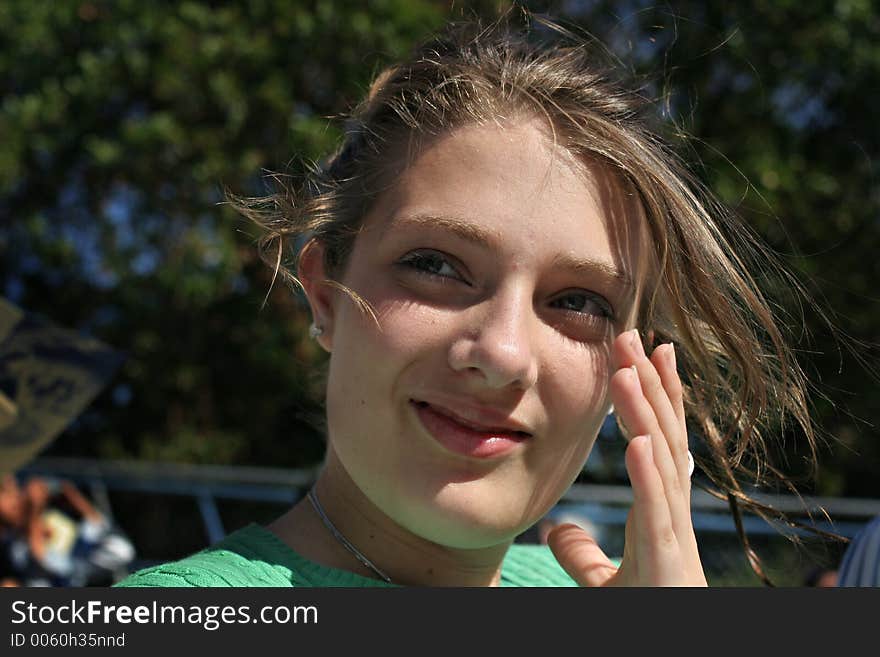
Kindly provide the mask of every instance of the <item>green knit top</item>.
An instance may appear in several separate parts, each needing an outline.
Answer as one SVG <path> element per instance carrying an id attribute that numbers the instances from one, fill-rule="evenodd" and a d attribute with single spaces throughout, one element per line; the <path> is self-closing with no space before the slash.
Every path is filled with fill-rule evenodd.
<path id="1" fill-rule="evenodd" d="M 138 571 L 115 585 L 121 587 L 385 587 L 392 585 L 343 570 L 320 565 L 297 554 L 273 533 L 256 524 L 251 524 L 227 536 L 214 545 L 181 560 L 151 567 Z M 544 587 L 577 586 L 558 564 L 547 546 L 539 545 L 513 544 L 502 563 L 501 585 L 515 587 Z"/>

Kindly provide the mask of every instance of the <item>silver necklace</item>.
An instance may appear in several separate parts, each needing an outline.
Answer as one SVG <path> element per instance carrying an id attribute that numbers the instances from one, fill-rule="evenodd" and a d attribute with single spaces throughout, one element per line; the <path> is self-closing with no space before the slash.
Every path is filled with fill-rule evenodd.
<path id="1" fill-rule="evenodd" d="M 357 558 L 359 562 L 369 569 L 381 579 L 390 584 L 392 581 L 388 576 L 368 559 L 341 534 L 327 516 L 318 500 L 315 488 L 308 491 L 307 497 L 315 511 L 335 539 L 347 550 Z"/>

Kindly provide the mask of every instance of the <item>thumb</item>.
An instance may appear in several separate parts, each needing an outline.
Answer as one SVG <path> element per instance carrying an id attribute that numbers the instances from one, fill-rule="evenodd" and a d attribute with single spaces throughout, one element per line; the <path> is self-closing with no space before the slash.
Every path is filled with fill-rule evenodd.
<path id="1" fill-rule="evenodd" d="M 563 568 L 580 586 L 589 587 L 603 586 L 617 572 L 617 568 L 605 554 L 593 537 L 575 524 L 563 524 L 553 530 L 548 537 L 548 544 L 556 559 Z"/>

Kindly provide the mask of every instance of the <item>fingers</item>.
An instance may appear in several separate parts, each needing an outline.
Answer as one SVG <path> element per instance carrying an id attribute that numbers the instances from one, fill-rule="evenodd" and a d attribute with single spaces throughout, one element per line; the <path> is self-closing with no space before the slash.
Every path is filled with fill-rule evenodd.
<path id="1" fill-rule="evenodd" d="M 686 421 L 683 399 L 683 388 L 678 374 L 675 349 L 671 342 L 657 347 L 652 354 L 650 360 L 655 367 L 661 380 L 663 388 L 667 395 L 680 425 L 684 428 Z"/>
<path id="2" fill-rule="evenodd" d="M 632 486 L 634 498 L 632 513 L 632 535 L 627 539 L 635 542 L 630 554 L 635 558 L 632 564 L 624 563 L 623 568 L 635 567 L 634 581 L 650 586 L 681 585 L 688 582 L 687 560 L 682 552 L 681 545 L 674 527 L 670 507 L 667 503 L 662 480 L 653 460 L 652 438 L 648 436 L 638 436 L 631 441 L 626 450 L 626 463 Z"/>
<path id="3" fill-rule="evenodd" d="M 563 524 L 552 531 L 548 537 L 548 544 L 555 557 L 562 567 L 579 585 L 592 587 L 604 585 L 612 577 L 616 574 L 617 569 L 591 536 L 581 528 L 573 524 Z"/>
<path id="4" fill-rule="evenodd" d="M 641 391 L 639 379 L 631 368 L 627 368 L 614 375 L 611 386 L 615 410 L 631 434 L 640 435 L 651 435 L 652 459 L 651 467 L 657 471 L 661 480 L 660 501 L 668 507 L 673 519 L 675 530 L 683 535 L 691 530 L 689 495 L 689 479 L 684 486 L 666 437 L 667 432 L 679 431 L 675 427 L 665 430 L 661 426 L 669 422 L 660 422 L 657 417 L 659 413 L 655 410 L 656 402 L 653 406 Z M 675 416 L 670 404 L 667 412 Z"/>
<path id="5" fill-rule="evenodd" d="M 649 434 L 658 439 L 653 441 L 655 463 L 661 474 L 670 502 L 674 503 L 673 497 L 686 498 L 685 509 L 689 508 L 690 480 L 688 474 L 687 437 L 680 381 L 675 366 L 673 346 L 667 344 L 658 347 L 650 360 L 645 354 L 637 331 L 622 334 L 615 343 L 615 356 L 618 363 L 625 366 L 614 374 L 611 381 L 611 394 L 617 414 L 631 435 Z"/>
<path id="6" fill-rule="evenodd" d="M 627 447 L 626 464 L 633 490 L 634 502 L 626 526 L 626 539 L 622 565 L 618 570 L 592 537 L 575 525 L 568 524 L 555 528 L 548 537 L 548 543 L 557 561 L 580 586 L 624 585 L 653 586 L 687 585 L 699 583 L 702 571 L 698 558 L 695 563 L 682 549 L 681 543 L 674 529 L 670 509 L 659 472 L 655 466 L 651 438 L 643 435 L 633 439 Z"/>
<path id="7" fill-rule="evenodd" d="M 703 578 L 690 512 L 690 479 L 688 471 L 687 436 L 681 381 L 677 373 L 674 348 L 671 344 L 657 347 L 649 359 L 646 355 L 637 332 L 631 331 L 618 337 L 614 345 L 614 355 L 620 368 L 611 379 L 611 395 L 616 413 L 631 435 L 650 434 L 651 440 L 634 439 L 627 450 L 627 465 L 636 499 L 633 509 L 632 530 L 635 546 L 631 550 L 640 571 L 657 572 L 658 564 L 668 560 L 664 555 L 672 545 L 694 582 Z M 649 451 L 650 460 L 639 456 L 644 451 Z"/>
<path id="8" fill-rule="evenodd" d="M 683 390 L 676 366 L 676 358 L 674 346 L 670 343 L 657 347 L 652 354 L 650 359 L 656 370 L 665 393 L 676 418 L 678 427 L 681 433 L 679 439 L 669 440 L 670 451 L 677 466 L 680 481 L 684 484 L 684 488 L 689 489 L 690 479 L 688 460 L 688 451 L 686 422 L 683 399 Z"/>
<path id="9" fill-rule="evenodd" d="M 630 331 L 619 336 L 614 345 L 614 354 L 619 367 L 634 367 L 638 376 L 641 392 L 652 408 L 656 425 L 670 444 L 671 452 L 677 460 L 679 456 L 686 458 L 686 438 L 681 386 L 675 366 L 674 348 L 671 344 L 658 346 L 650 359 L 646 356 L 638 331 Z M 649 432 L 635 427 L 627 427 L 635 434 Z M 640 417 L 633 418 L 638 422 Z"/>
<path id="10" fill-rule="evenodd" d="M 611 562 L 592 537 L 575 525 L 568 524 L 555 528 L 548 537 L 548 543 L 557 561 L 576 582 L 583 586 L 705 586 L 706 582 L 691 530 L 683 539 L 675 529 L 671 510 L 660 474 L 654 462 L 653 439 L 645 434 L 631 439 L 626 451 L 626 464 L 632 485 L 634 500 L 626 525 L 626 534 L 623 559 L 619 569 Z"/>

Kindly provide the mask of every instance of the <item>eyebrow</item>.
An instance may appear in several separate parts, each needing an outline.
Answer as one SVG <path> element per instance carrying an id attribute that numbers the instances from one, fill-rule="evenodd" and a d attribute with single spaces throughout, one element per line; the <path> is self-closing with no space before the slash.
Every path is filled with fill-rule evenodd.
<path id="1" fill-rule="evenodd" d="M 457 217 L 427 214 L 414 214 L 396 219 L 385 226 L 383 235 L 394 228 L 413 226 L 445 230 L 468 242 L 487 249 L 494 249 L 498 242 L 496 231 L 488 231 L 478 227 L 472 223 Z M 560 255 L 554 258 L 553 264 L 578 274 L 591 275 L 599 275 L 619 285 L 630 289 L 634 288 L 633 280 L 629 275 L 610 263 L 592 258 L 578 258 L 567 255 Z"/>
<path id="2" fill-rule="evenodd" d="M 554 259 L 553 264 L 580 274 L 595 275 L 597 274 L 612 281 L 621 286 L 630 289 L 634 289 L 634 284 L 631 276 L 611 264 L 604 261 L 589 258 L 585 259 L 579 258 L 575 258 L 565 255 L 561 255 Z"/>
<path id="3" fill-rule="evenodd" d="M 464 240 L 487 249 L 495 247 L 498 241 L 496 235 L 476 226 L 472 223 L 456 217 L 427 214 L 415 214 L 399 218 L 388 224 L 384 229 L 383 234 L 397 227 L 410 227 L 439 228 L 452 233 Z"/>

